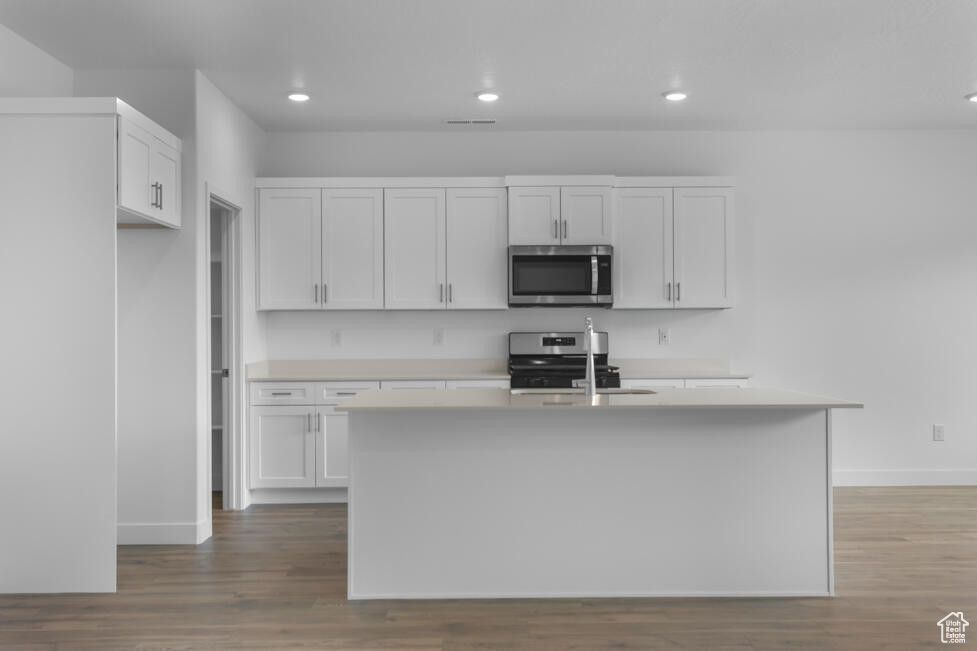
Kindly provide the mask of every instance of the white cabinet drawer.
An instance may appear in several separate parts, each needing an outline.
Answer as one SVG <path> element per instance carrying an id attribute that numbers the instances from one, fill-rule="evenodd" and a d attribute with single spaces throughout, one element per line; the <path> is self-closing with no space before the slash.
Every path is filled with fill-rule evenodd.
<path id="1" fill-rule="evenodd" d="M 710 379 L 692 379 L 686 380 L 686 388 L 712 387 L 746 387 L 748 384 L 748 380 L 744 378 L 722 378 Z"/>
<path id="2" fill-rule="evenodd" d="M 510 384 L 509 380 L 457 380 L 455 381 L 446 381 L 446 388 L 450 389 L 494 388 L 502 388 L 506 389 L 510 388 Z"/>
<path id="3" fill-rule="evenodd" d="M 313 383 L 299 383 L 272 382 L 268 383 L 251 383 L 250 401 L 252 405 L 311 405 L 315 404 Z"/>
<path id="4" fill-rule="evenodd" d="M 410 380 L 406 381 L 381 381 L 381 390 L 417 389 L 442 390 L 446 388 L 446 382 L 443 380 Z"/>
<path id="5" fill-rule="evenodd" d="M 670 379 L 672 378 L 662 379 L 622 379 L 621 384 L 622 388 L 633 389 L 643 389 L 668 388 L 684 388 L 686 384 L 684 379 Z"/>
<path id="6" fill-rule="evenodd" d="M 316 404 L 334 404 L 353 397 L 363 391 L 372 390 L 376 390 L 380 388 L 380 383 L 373 381 L 354 381 L 352 382 L 332 382 L 316 383 L 314 392 Z"/>

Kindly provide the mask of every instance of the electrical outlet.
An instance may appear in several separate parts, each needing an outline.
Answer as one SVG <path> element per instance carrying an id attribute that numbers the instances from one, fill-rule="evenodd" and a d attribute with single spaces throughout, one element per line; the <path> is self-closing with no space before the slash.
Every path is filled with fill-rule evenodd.
<path id="1" fill-rule="evenodd" d="M 659 328 L 658 333 L 659 345 L 669 345 L 670 341 L 670 330 L 666 328 Z"/>
<path id="2" fill-rule="evenodd" d="M 331 341 L 332 345 L 337 347 L 342 345 L 342 331 L 338 329 L 333 329 L 331 332 Z"/>
<path id="3" fill-rule="evenodd" d="M 941 442 L 945 440 L 945 429 L 944 425 L 940 424 L 933 424 L 933 432 L 932 436 L 934 441 L 939 441 Z"/>
<path id="4" fill-rule="evenodd" d="M 442 328 L 435 328 L 433 335 L 433 344 L 437 346 L 443 345 L 445 340 L 445 330 Z"/>

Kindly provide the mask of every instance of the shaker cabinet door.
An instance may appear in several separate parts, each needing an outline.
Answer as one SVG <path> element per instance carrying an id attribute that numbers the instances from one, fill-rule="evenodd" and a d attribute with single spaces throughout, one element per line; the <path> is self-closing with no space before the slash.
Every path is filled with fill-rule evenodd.
<path id="1" fill-rule="evenodd" d="M 446 276 L 448 284 L 447 305 L 448 309 L 507 309 L 507 248 L 508 240 L 506 191 L 501 188 L 480 188 L 476 189 L 447 189 L 446 240 L 447 270 Z"/>
<path id="2" fill-rule="evenodd" d="M 261 189 L 259 195 L 259 208 L 257 226 L 258 252 L 258 310 L 294 310 L 317 309 L 321 308 L 321 189 Z"/>
<path id="3" fill-rule="evenodd" d="M 509 221 L 509 245 L 558 245 L 561 241 L 560 187 L 513 187 L 508 189 Z"/>
<path id="4" fill-rule="evenodd" d="M 563 187 L 561 191 L 561 227 L 562 243 L 566 245 L 586 245 L 611 244 L 612 236 L 612 187 Z"/>
<path id="5" fill-rule="evenodd" d="M 669 308 L 673 306 L 674 291 L 673 282 L 673 217 L 672 188 L 622 188 L 617 190 L 614 232 L 613 282 L 614 308 Z"/>
<path id="6" fill-rule="evenodd" d="M 315 444 L 313 419 L 316 408 L 305 406 L 251 406 L 250 446 L 250 462 L 251 488 L 287 488 L 315 486 Z"/>
<path id="7" fill-rule="evenodd" d="M 384 237 L 385 241 L 384 266 L 385 308 L 390 309 L 442 309 L 446 306 L 447 292 L 445 273 L 446 248 L 445 233 L 445 191 L 441 188 L 431 189 L 388 189 L 384 191 Z"/>
<path id="8" fill-rule="evenodd" d="M 325 310 L 383 309 L 383 191 L 379 189 L 325 189 L 322 195 L 322 273 L 321 304 Z"/>
<path id="9" fill-rule="evenodd" d="M 733 234 L 733 191 L 728 188 L 676 188 L 674 192 L 674 258 L 675 308 L 723 308 L 732 306 Z"/>

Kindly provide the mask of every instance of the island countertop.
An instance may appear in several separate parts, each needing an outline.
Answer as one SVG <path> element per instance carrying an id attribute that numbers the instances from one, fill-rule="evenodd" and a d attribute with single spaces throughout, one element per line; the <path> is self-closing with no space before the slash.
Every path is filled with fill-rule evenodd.
<path id="1" fill-rule="evenodd" d="M 631 394 L 600 394 L 592 398 L 581 394 L 554 394 L 534 393 L 512 395 L 508 389 L 474 389 L 459 391 L 401 390 L 395 391 L 365 391 L 336 408 L 342 411 L 435 410 L 491 410 L 495 409 L 524 410 L 563 408 L 568 409 L 753 408 L 792 408 L 805 409 L 862 408 L 863 404 L 834 398 L 772 388 L 703 387 L 682 389 L 662 388 L 653 393 Z"/>

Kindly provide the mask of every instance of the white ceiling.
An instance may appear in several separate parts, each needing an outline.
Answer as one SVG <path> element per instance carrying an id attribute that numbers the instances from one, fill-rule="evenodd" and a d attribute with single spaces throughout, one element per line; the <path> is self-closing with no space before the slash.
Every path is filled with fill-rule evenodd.
<path id="1" fill-rule="evenodd" d="M 0 21 L 74 68 L 196 67 L 268 130 L 465 129 L 441 124 L 447 118 L 497 118 L 499 129 L 977 128 L 977 106 L 962 97 L 977 90 L 977 2 L 961 0 L 0 0 Z M 493 106 L 476 102 L 474 92 L 484 87 L 496 87 L 503 98 Z M 681 105 L 664 102 L 660 93 L 671 88 L 683 88 L 691 97 Z M 284 99 L 292 88 L 306 88 L 314 99 L 303 106 Z"/>

